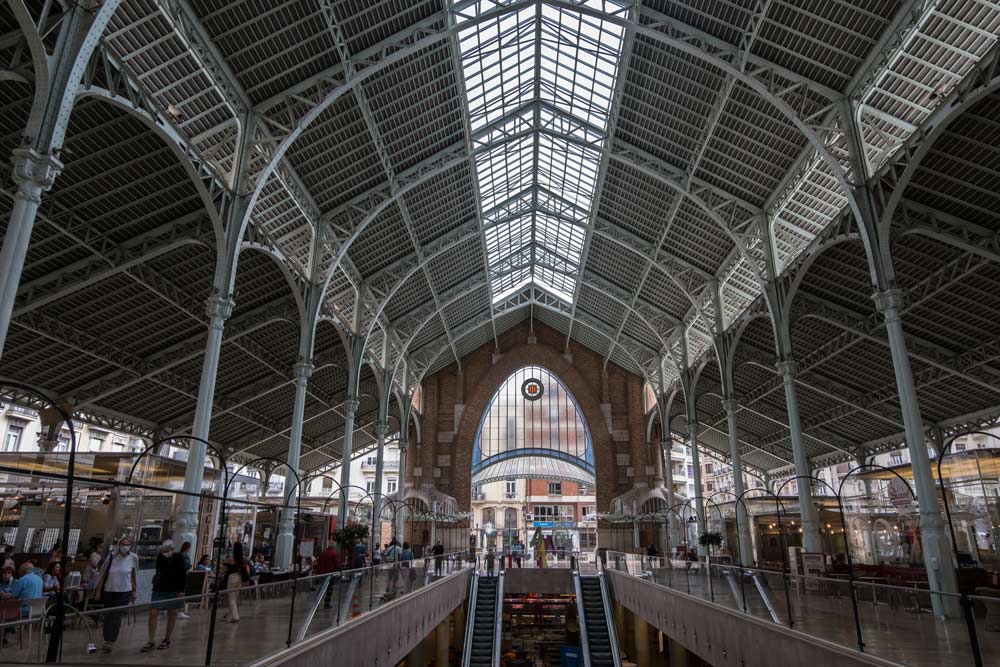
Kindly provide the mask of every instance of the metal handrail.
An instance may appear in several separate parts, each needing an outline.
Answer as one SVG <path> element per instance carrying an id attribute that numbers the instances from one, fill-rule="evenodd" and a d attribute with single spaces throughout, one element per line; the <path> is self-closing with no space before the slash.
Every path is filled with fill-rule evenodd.
<path id="1" fill-rule="evenodd" d="M 580 626 L 581 647 L 584 659 L 584 667 L 591 667 L 591 660 L 589 646 L 589 641 L 587 633 L 581 582 L 579 568 L 574 568 L 574 585 L 577 604 L 577 608 L 578 622 Z"/>
<path id="2" fill-rule="evenodd" d="M 475 616 L 478 587 L 479 575 L 474 566 L 470 583 L 470 589 L 469 602 L 467 605 L 466 629 L 464 641 L 462 663 L 463 667 L 469 667 L 471 657 L 472 643 L 475 625 Z"/>
<path id="3" fill-rule="evenodd" d="M 615 622 L 610 607 L 608 586 L 603 572 L 598 572 L 598 576 L 601 588 L 602 598 L 606 621 L 608 629 L 613 661 L 615 667 L 621 667 L 621 659 Z"/>
<path id="4" fill-rule="evenodd" d="M 496 600 L 494 637 L 492 650 L 493 654 L 492 661 L 493 667 L 500 667 L 502 631 L 503 591 L 505 569 L 502 557 L 501 559 L 496 587 Z"/>
<path id="5" fill-rule="evenodd" d="M 310 610 L 301 626 L 297 636 L 297 641 L 302 641 L 305 637 L 312 622 L 318 610 L 321 601 L 325 599 L 325 595 L 334 577 L 340 578 L 338 573 L 331 573 L 326 578 L 318 591 Z"/>

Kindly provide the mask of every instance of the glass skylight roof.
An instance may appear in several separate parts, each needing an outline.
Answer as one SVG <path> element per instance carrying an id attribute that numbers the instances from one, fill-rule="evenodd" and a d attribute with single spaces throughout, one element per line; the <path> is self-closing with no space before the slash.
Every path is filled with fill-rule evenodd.
<path id="1" fill-rule="evenodd" d="M 568 303 L 572 301 L 580 271 L 586 229 L 594 202 L 623 41 L 623 28 L 597 16 L 586 15 L 542 2 L 471 25 L 458 34 L 470 124 L 477 152 L 476 167 L 493 302 L 497 302 L 533 284 Z M 458 10 L 459 22 L 480 16 L 508 4 L 510 0 L 480 0 Z M 598 12 L 621 11 L 621 6 L 610 0 L 582 0 L 579 5 Z"/>

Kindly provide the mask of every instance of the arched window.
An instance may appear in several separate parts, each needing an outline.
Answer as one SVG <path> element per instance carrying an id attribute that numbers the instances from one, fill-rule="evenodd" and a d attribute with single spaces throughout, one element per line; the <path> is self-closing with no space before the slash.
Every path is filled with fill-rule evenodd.
<path id="1" fill-rule="evenodd" d="M 482 520 L 484 527 L 488 524 L 496 525 L 495 516 L 495 509 L 491 508 L 484 508 L 482 514 Z"/>
<path id="2" fill-rule="evenodd" d="M 507 529 L 513 529 L 517 528 L 518 518 L 517 510 L 510 508 L 504 509 L 504 527 Z"/>
<path id="3" fill-rule="evenodd" d="M 540 366 L 526 366 L 516 371 L 505 380 L 494 395 L 481 420 L 473 456 L 474 482 L 481 483 L 494 480 L 530 477 L 545 479 L 579 481 L 586 484 L 593 484 L 594 460 L 591 439 L 581 411 L 572 395 L 555 375 Z"/>

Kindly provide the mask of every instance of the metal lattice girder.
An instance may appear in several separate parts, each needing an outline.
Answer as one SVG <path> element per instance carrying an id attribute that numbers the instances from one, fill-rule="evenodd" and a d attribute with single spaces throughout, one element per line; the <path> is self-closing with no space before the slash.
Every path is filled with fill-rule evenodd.
<path id="1" fill-rule="evenodd" d="M 358 86 L 353 92 L 363 118 L 367 132 L 374 145 L 387 180 L 391 183 L 395 178 L 395 170 L 390 160 L 380 131 L 374 117 L 364 86 Z M 322 2 L 321 8 L 333 37 L 348 76 L 355 76 L 357 71 L 347 44 L 343 37 L 343 33 L 335 15 L 334 7 L 328 2 Z M 439 302 L 434 283 L 424 263 L 421 246 L 414 230 L 414 226 L 404 199 L 398 198 L 395 203 L 417 255 L 420 259 L 424 274 L 435 301 Z M 442 315 L 441 321 L 446 335 L 450 339 L 447 322 Z M 461 363 L 453 345 L 452 349 L 457 363 Z M 377 321 L 381 315 L 380 311 L 372 318 Z"/>
<path id="2" fill-rule="evenodd" d="M 336 225 L 341 237 L 358 238 L 367 226 L 392 203 L 402 199 L 407 191 L 429 181 L 460 164 L 468 158 L 461 145 L 455 145 L 423 162 L 408 173 L 395 178 L 396 187 L 386 186 L 368 192 L 326 216 L 336 222 L 349 216 L 351 222 Z M 383 298 L 376 312 L 382 312 L 392 295 L 416 272 L 422 269 L 421 257 L 414 252 L 384 269 L 367 281 L 374 294 Z M 674 281 L 682 291 L 689 292 L 702 286 L 696 283 L 710 279 L 711 275 L 661 249 L 653 260 L 654 265 Z M 721 225 L 727 225 L 721 215 L 739 212 L 741 224 L 743 207 L 714 188 L 704 185 L 694 190 L 684 188 L 683 193 Z M 479 230 L 471 221 L 426 245 L 423 250 L 423 264 L 454 247 L 474 237 Z M 649 245 L 610 222 L 597 218 L 593 231 L 631 250 Z M 635 150 L 627 149 L 627 153 L 614 157 L 627 164 L 634 165 Z M 674 188 L 683 188 L 674 177 L 657 176 L 658 179 Z M 349 250 L 347 244 L 340 246 L 337 256 L 342 257 Z M 514 194 L 513 200 L 536 191 Z M 546 213 L 559 218 L 560 212 L 551 210 Z M 656 160 L 648 156 L 644 158 L 646 165 Z M 488 144 L 477 150 L 489 150 L 493 146 Z M 665 164 L 659 163 L 662 171 L 668 170 Z M 552 194 L 552 201 L 559 199 Z"/>
<path id="3" fill-rule="evenodd" d="M 125 351 L 105 342 L 55 318 L 37 312 L 33 312 L 16 321 L 17 325 L 71 348 L 82 354 L 93 356 L 109 366 L 137 374 L 141 360 Z M 183 377 L 166 370 L 158 373 L 151 381 L 173 391 L 183 394 L 192 399 L 198 399 L 198 384 Z M 248 423 L 271 430 L 281 429 L 281 425 L 244 407 L 240 407 L 233 410 L 235 414 Z M 217 411 L 226 410 L 225 397 L 217 397 L 214 406 Z"/>
<path id="4" fill-rule="evenodd" d="M 733 70 L 733 75 L 770 101 L 809 136 L 816 137 L 816 129 L 807 124 L 812 115 L 803 120 L 785 100 L 785 96 L 794 97 L 800 102 L 812 94 L 827 94 L 827 99 L 839 99 L 839 95 L 770 63 L 754 61 L 755 69 L 752 75 Z M 732 47 L 677 22 L 644 12 L 644 18 L 653 18 L 653 27 L 639 26 L 635 29 L 651 38 L 701 58 L 725 71 L 733 69 L 726 59 Z M 386 66 L 386 61 L 405 52 L 408 48 L 404 46 L 391 56 L 372 64 L 352 79 L 348 78 L 327 82 L 333 89 L 322 92 L 330 92 L 317 101 L 300 94 L 288 104 L 285 110 L 298 109 L 304 114 L 289 113 L 288 135 L 282 143 L 287 146 L 308 122 L 368 73 Z M 596 12 L 568 3 L 554 2 L 553 6 L 565 6 L 566 10 L 592 14 Z M 440 34 L 429 38 L 418 47 L 415 41 L 409 48 L 414 52 L 444 37 Z M 414 39 L 414 32 L 404 36 L 394 36 L 396 46 Z M 517 11 L 531 3 L 512 3 L 504 8 L 505 12 Z M 489 11 L 471 21 L 485 21 L 492 17 Z M 312 109 L 302 110 L 302 101 L 317 103 Z M 620 16 L 614 16 L 611 20 L 622 25 L 630 23 Z M 283 155 L 283 149 L 279 147 L 275 156 Z M 420 34 L 429 29 L 421 27 Z"/>
<path id="5" fill-rule="evenodd" d="M 973 254 L 968 253 L 947 264 L 907 291 L 906 307 L 900 312 L 903 316 L 922 303 L 938 295 L 943 290 L 988 261 Z M 868 338 L 882 339 L 880 318 L 874 315 L 865 319 L 866 327 L 853 325 L 841 334 L 797 359 L 800 374 L 804 374 L 857 343 Z M 781 375 L 776 375 L 774 379 L 763 385 L 753 392 L 741 398 L 741 402 L 750 405 L 782 387 Z M 969 381 L 982 384 L 983 380 L 966 374 L 951 364 L 914 355 L 933 366 L 960 376 Z M 843 325 L 842 315 L 844 311 L 830 309 L 827 314 L 837 325 Z M 987 383 L 987 388 L 997 391 L 991 384 Z M 816 305 L 816 301 L 812 299 L 811 304 Z"/>
<path id="6" fill-rule="evenodd" d="M 403 337 L 402 353 L 408 352 L 413 341 L 422 329 L 435 319 L 445 309 L 451 304 L 488 286 L 489 282 L 487 275 L 478 274 L 459 283 L 438 297 L 440 301 L 428 301 L 397 319 L 394 324 L 396 331 Z M 624 291 L 594 274 L 584 273 L 583 278 L 589 289 L 593 289 L 625 307 L 630 314 L 635 314 L 659 340 L 661 345 L 665 345 L 665 328 L 657 328 L 658 324 L 672 325 L 676 323 L 666 314 L 640 300 L 634 304 L 630 303 L 631 297 Z M 636 341 L 643 348 L 652 350 L 649 346 Z M 601 330 L 608 329 L 608 325 L 602 325 Z M 518 299 L 520 294 L 511 298 Z"/>
<path id="7" fill-rule="evenodd" d="M 938 240 L 956 247 L 966 252 L 974 253 L 993 262 L 1000 262 L 1000 234 L 989 229 L 919 203 L 904 199 L 900 201 L 893 222 L 893 231 L 896 238 L 910 234 L 917 234 Z"/>
<path id="8" fill-rule="evenodd" d="M 158 374 L 199 358 L 204 353 L 205 333 L 200 333 L 181 342 L 139 360 L 130 368 L 117 370 L 97 379 L 69 390 L 64 394 L 73 404 L 81 407 L 95 405 L 110 395 L 126 390 L 142 382 L 153 380 Z M 230 319 L 225 327 L 226 341 L 234 341 L 277 321 L 298 321 L 298 314 L 288 298 L 279 298 L 271 303 Z"/>
<path id="9" fill-rule="evenodd" d="M 58 300 L 110 277 L 189 244 L 198 244 L 208 248 L 214 244 L 214 236 L 210 227 L 205 226 L 205 214 L 199 211 L 192 213 L 140 235 L 136 236 L 121 244 L 111 244 L 104 236 L 100 238 L 99 254 L 72 263 L 30 281 L 21 283 L 14 312 L 15 317 Z M 81 236 L 82 241 L 89 244 L 88 233 L 84 232 Z"/>
<path id="10" fill-rule="evenodd" d="M 844 410 L 848 413 L 865 413 L 901 429 L 903 425 L 901 414 L 897 409 L 871 401 L 871 397 L 841 382 L 813 371 L 805 374 L 799 373 L 795 378 L 795 384 L 842 404 L 833 410 L 838 411 Z M 769 372 L 777 372 L 775 365 L 776 359 L 773 354 L 754 348 L 745 342 L 742 348 L 741 362 L 752 364 Z M 822 418 L 811 425 L 820 426 L 828 420 Z M 807 428 L 804 421 L 803 428 Z M 746 356 L 749 351 L 751 356 Z"/>
<path id="11" fill-rule="evenodd" d="M 164 139 L 174 144 L 186 157 L 200 186 L 199 191 L 208 208 L 215 214 L 217 222 L 224 219 L 225 210 L 232 202 L 231 188 L 215 163 L 205 158 L 189 138 L 182 134 L 159 106 L 150 99 L 150 95 L 107 46 L 102 46 L 90 61 L 80 84 L 78 97 L 93 96 L 130 110 L 147 118 Z"/>
<path id="12" fill-rule="evenodd" d="M 817 265 L 818 281 L 780 273 L 807 252 L 806 270 L 830 239 L 828 230 L 850 215 L 849 188 L 864 170 L 876 174 L 876 207 L 885 203 L 886 239 L 906 238 L 889 250 L 911 292 L 907 342 L 927 415 L 978 414 L 1000 384 L 993 345 L 977 345 L 972 322 L 947 337 L 926 307 L 997 281 L 991 264 L 1000 257 L 990 204 L 977 218 L 969 191 L 989 197 L 997 171 L 987 160 L 958 155 L 945 126 L 977 100 L 995 85 L 1000 7 L 974 0 L 938 4 L 919 0 L 896 7 L 794 7 L 758 0 L 739 6 L 676 4 L 669 18 L 635 2 L 513 1 L 476 17 L 477 3 L 421 4 L 388 1 L 372 9 L 335 5 L 342 23 L 323 24 L 323 7 L 295 7 L 295 25 L 279 25 L 290 5 L 276 5 L 258 18 L 243 0 L 216 7 L 207 2 L 134 0 L 117 11 L 77 93 L 103 102 L 78 104 L 75 120 L 91 116 L 94 127 L 74 130 L 81 138 L 114 127 L 123 141 L 141 145 L 154 135 L 166 144 L 148 160 L 154 167 L 136 180 L 160 194 L 194 183 L 183 201 L 205 204 L 205 217 L 156 218 L 161 227 L 113 244 L 93 230 L 106 221 L 84 219 L 67 203 L 96 186 L 68 170 L 44 204 L 16 315 L 56 316 L 96 284 L 140 286 L 177 307 L 158 312 L 181 338 L 204 324 L 201 305 L 189 298 L 212 271 L 184 280 L 162 266 L 173 254 L 192 264 L 207 255 L 188 244 L 212 245 L 209 227 L 227 212 L 239 146 L 249 145 L 248 178 L 238 195 L 253 199 L 244 246 L 276 257 L 299 303 L 318 273 L 334 281 L 319 316 L 355 332 L 361 312 L 370 343 L 365 359 L 417 377 L 471 350 L 530 314 L 622 365 L 656 378 L 661 355 L 687 338 L 692 359 L 710 350 L 711 337 L 744 321 L 744 308 L 757 308 L 768 248 L 796 315 L 800 315 L 800 363 L 825 363 L 841 350 L 857 346 L 830 368 L 883 361 L 879 321 L 842 304 L 868 302 L 860 284 L 841 302 L 824 263 Z M 561 100 L 530 88 L 485 131 L 470 114 L 450 114 L 468 98 L 459 31 L 498 18 L 551 16 L 612 22 L 633 41 L 622 50 L 615 104 L 626 110 L 620 127 L 580 120 L 597 106 L 566 114 Z M 855 441 L 873 424 L 895 428 L 894 398 L 883 363 L 879 380 L 858 391 L 818 368 L 802 372 L 803 423 L 828 444 L 813 442 L 817 462 L 842 460 L 851 448 L 821 430 L 828 422 Z M 594 216 L 565 200 L 580 193 L 580 184 L 503 186 L 512 193 L 505 211 L 480 211 L 476 150 L 514 156 L 520 144 L 531 145 L 531 174 L 547 169 L 546 154 L 598 153 L 607 179 L 591 195 L 617 202 Z M 126 409 L 128 389 L 155 394 L 177 414 L 187 409 L 165 386 L 189 387 L 204 338 L 198 335 L 153 355 L 143 352 L 66 395 Z M 290 328 L 242 341 L 262 321 L 238 317 L 226 324 L 227 353 L 263 366 L 275 378 L 225 393 L 219 416 L 240 431 L 234 411 L 286 394 Z M 320 146 L 308 163 L 318 171 L 359 149 L 376 173 L 346 206 L 327 206 L 329 192 L 311 192 L 312 172 L 301 180 L 283 154 L 313 118 L 318 130 L 350 133 L 347 143 Z M 545 290 L 521 290 L 494 306 L 490 276 L 513 280 L 536 271 L 573 287 L 570 312 Z M 360 223 L 372 215 L 398 242 L 375 263 L 388 269 L 361 272 L 364 243 L 350 246 Z M 485 241 L 491 229 L 530 214 L 530 236 L 491 263 Z M 589 264 L 545 240 L 540 217 L 594 241 Z M 93 113 L 110 103 L 141 119 L 150 132 L 129 140 L 123 118 Z M 69 152 L 71 161 L 111 175 L 124 173 L 141 162 L 133 156 L 116 166 Z M 112 201 L 128 192 L 149 203 L 155 195 L 117 183 L 96 199 Z M 325 185 L 339 205 L 357 192 L 336 177 Z M 273 318 L 299 320 L 291 295 L 273 307 Z M 525 77 L 558 88 L 529 69 L 559 65 L 532 54 Z M 431 157 L 413 169 L 397 168 L 400 152 Z M 302 40 L 252 39 L 265 26 Z M 259 429 L 260 448 L 281 451 L 280 438 Z M 184 167 L 172 175 L 159 158 L 172 152 Z M 288 289 L 271 276 L 248 289 Z M 908 173 L 919 173 L 910 199 L 902 190 Z M 401 326 L 389 341 L 385 308 Z M 310 397 L 310 413 L 338 397 Z M 773 374 L 767 354 L 749 361 Z M 408 369 L 405 355 L 414 346 L 418 365 Z M 255 81 L 252 103 L 239 82 Z M 18 44 L 0 37 L 0 56 Z M 764 428 L 774 450 L 788 447 Z M 457 322 L 470 327 L 460 339 L 451 330 Z M 819 396 L 837 398 L 838 406 L 819 405 Z M 429 288 L 410 288 L 419 272 Z M 948 159 L 969 172 L 948 173 Z M 753 450 L 770 467 L 775 455 Z M 563 34 L 541 21 L 531 28 Z M 130 340 L 122 348 L 156 349 Z M 599 50 L 579 39 L 582 54 Z M 85 379 L 101 370 L 91 360 Z M 863 443 L 870 452 L 890 442 Z M 770 379 L 748 394 L 769 391 Z M 776 412 L 767 400 L 757 412 Z M 241 143 L 244 124 L 253 136 Z"/>
<path id="13" fill-rule="evenodd" d="M 493 305 L 495 312 L 501 315 L 527 307 L 542 308 L 569 317 L 572 311 L 564 301 L 537 287 L 529 287 L 519 292 L 511 295 Z M 626 339 L 617 344 L 633 364 L 633 368 L 638 371 L 647 366 L 657 357 L 657 351 L 637 341 Z M 410 358 L 417 368 L 425 369 L 431 367 L 437 360 L 444 348 L 436 349 L 432 344 L 411 353 Z M 457 341 L 473 332 L 488 321 L 489 313 L 481 313 L 455 328 L 454 340 Z M 585 313 L 578 313 L 577 320 L 614 344 L 613 338 L 608 325 Z M 423 370 L 421 376 L 427 371 Z"/>

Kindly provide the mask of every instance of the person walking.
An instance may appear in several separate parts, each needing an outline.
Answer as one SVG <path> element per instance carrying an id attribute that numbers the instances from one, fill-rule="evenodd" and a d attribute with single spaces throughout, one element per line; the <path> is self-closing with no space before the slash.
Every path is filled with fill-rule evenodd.
<path id="1" fill-rule="evenodd" d="M 357 539 L 352 549 L 351 569 L 361 569 L 365 568 L 367 559 L 366 548 L 362 540 Z"/>
<path id="2" fill-rule="evenodd" d="M 491 577 L 495 576 L 495 572 L 496 554 L 494 550 L 490 549 L 487 553 L 485 558 L 486 562 L 487 570 L 487 576 Z"/>
<path id="3" fill-rule="evenodd" d="M 238 542 L 234 544 L 231 556 L 225 562 L 225 583 L 227 594 L 228 612 L 225 618 L 231 623 L 238 623 L 240 619 L 238 609 L 239 590 L 249 579 L 249 568 L 244 556 L 243 545 Z"/>
<path id="4" fill-rule="evenodd" d="M 386 596 L 391 598 L 395 596 L 397 591 L 401 557 L 402 559 L 402 549 L 394 537 L 386 547 L 384 557 L 384 562 L 389 568 L 389 574 L 386 591 Z"/>
<path id="5" fill-rule="evenodd" d="M 405 583 L 408 593 L 412 588 L 412 584 L 416 577 L 416 571 L 413 565 L 414 554 L 409 542 L 404 542 L 400 553 L 401 567 L 407 571 L 405 575 L 406 579 Z"/>
<path id="6" fill-rule="evenodd" d="M 522 561 L 523 557 L 524 547 L 519 538 L 512 546 L 511 550 L 513 554 L 513 558 L 514 562 L 518 568 L 522 568 Z"/>
<path id="7" fill-rule="evenodd" d="M 183 561 L 185 577 L 185 585 L 183 590 L 186 590 L 186 574 L 192 570 L 193 564 L 191 556 L 191 541 L 186 541 L 181 545 L 180 555 Z M 186 620 L 190 618 L 188 611 L 188 606 L 185 602 L 184 608 L 179 611 L 177 615 L 177 618 Z"/>
<path id="8" fill-rule="evenodd" d="M 445 551 L 442 543 L 439 539 L 433 548 L 434 562 L 434 575 L 440 577 L 442 574 L 443 556 Z"/>
<path id="9" fill-rule="evenodd" d="M 119 636 L 122 612 L 121 608 L 136 601 L 138 558 L 130 549 L 131 543 L 128 538 L 122 538 L 106 559 L 96 588 L 95 601 L 101 601 L 106 611 L 103 615 L 102 635 L 104 642 L 102 649 L 103 653 L 110 653 Z"/>
<path id="10" fill-rule="evenodd" d="M 317 574 L 328 574 L 333 575 L 340 570 L 340 558 L 331 541 L 317 558 L 316 565 Z M 333 577 L 331 577 L 326 589 L 324 597 L 324 608 L 329 609 L 331 606 L 331 602 L 334 585 Z"/>
<path id="11" fill-rule="evenodd" d="M 186 576 L 185 562 L 183 556 L 175 551 L 174 544 L 170 538 L 162 543 L 156 562 L 156 568 L 153 580 L 152 603 L 148 616 L 148 641 L 140 651 L 149 652 L 156 648 L 162 650 L 170 647 L 172 634 L 176 621 L 178 612 L 183 609 L 184 604 L 182 600 Z M 164 638 L 157 648 L 155 640 L 160 611 L 167 611 L 167 620 Z"/>

